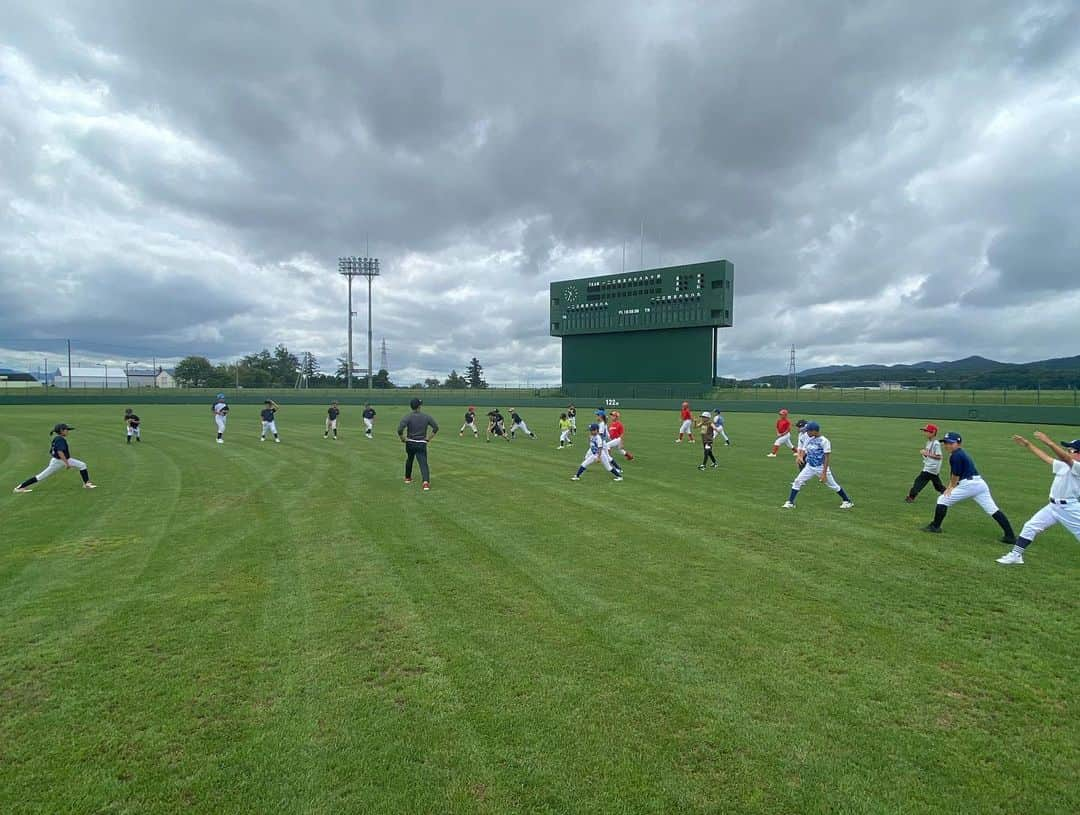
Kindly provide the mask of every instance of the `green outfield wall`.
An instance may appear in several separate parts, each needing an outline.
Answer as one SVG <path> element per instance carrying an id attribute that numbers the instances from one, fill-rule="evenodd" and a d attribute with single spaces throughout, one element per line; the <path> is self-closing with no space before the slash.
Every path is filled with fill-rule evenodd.
<path id="1" fill-rule="evenodd" d="M 774 413 L 785 406 L 794 418 L 841 416 L 889 417 L 941 423 L 952 421 L 977 421 L 1019 423 L 1029 425 L 1068 425 L 1078 429 L 1070 435 L 1080 437 L 1080 407 L 1056 405 L 947 404 L 863 402 L 833 402 L 821 400 L 729 401 L 715 397 L 691 400 L 695 411 L 718 408 L 727 413 Z M 440 392 L 399 390 L 367 392 L 336 391 L 329 394 L 290 389 L 255 393 L 225 391 L 230 405 L 257 405 L 270 397 L 283 405 L 324 405 L 334 398 L 345 408 L 358 407 L 366 403 L 406 410 L 410 399 L 417 395 L 429 406 L 454 406 L 475 405 L 481 414 L 493 407 L 561 409 L 574 400 L 582 417 L 588 416 L 598 406 L 615 407 L 630 410 L 670 410 L 674 417 L 680 406 L 682 397 L 594 399 L 546 395 L 539 391 L 511 391 L 491 390 Z M 107 393 L 66 397 L 62 392 L 31 395 L 0 394 L 0 406 L 36 404 L 61 409 L 76 409 L 80 405 L 113 405 L 138 408 L 153 404 L 188 404 L 208 410 L 216 391 L 144 390 L 136 392 Z M 41 411 L 47 422 L 71 420 L 48 409 Z"/>

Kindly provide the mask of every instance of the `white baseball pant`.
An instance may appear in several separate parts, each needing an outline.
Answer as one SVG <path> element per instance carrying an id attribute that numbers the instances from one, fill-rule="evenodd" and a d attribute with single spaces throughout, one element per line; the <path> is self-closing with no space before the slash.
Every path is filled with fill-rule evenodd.
<path id="1" fill-rule="evenodd" d="M 1073 498 L 1068 504 L 1049 503 L 1041 509 L 1025 523 L 1019 536 L 1030 541 L 1042 532 L 1058 523 L 1062 524 L 1074 537 L 1080 540 L 1080 502 Z"/>
<path id="2" fill-rule="evenodd" d="M 133 427 L 129 425 L 127 427 L 127 436 L 132 437 L 141 438 L 141 432 L 140 427 Z"/>
<path id="3" fill-rule="evenodd" d="M 774 442 L 774 446 L 778 447 L 785 446 L 789 448 L 794 449 L 791 439 L 790 432 L 778 436 Z"/>
<path id="4" fill-rule="evenodd" d="M 606 470 L 610 472 L 614 470 L 613 461 L 606 449 L 602 449 L 599 455 L 590 451 L 585 457 L 582 462 L 581 467 L 586 469 L 593 463 L 599 461 Z"/>
<path id="5" fill-rule="evenodd" d="M 40 482 L 56 473 L 66 469 L 65 461 L 55 458 L 51 458 L 47 467 L 35 477 Z M 69 458 L 68 461 L 71 466 L 81 471 L 87 470 L 87 465 L 80 460 Z"/>
<path id="6" fill-rule="evenodd" d="M 463 433 L 467 429 L 471 430 L 475 434 L 473 435 L 478 435 L 478 430 L 476 425 L 474 421 L 474 423 L 465 423 L 460 427 L 459 433 Z"/>
<path id="7" fill-rule="evenodd" d="M 987 515 L 994 515 L 999 509 L 998 505 L 994 502 L 988 486 L 981 476 L 973 476 L 972 478 L 961 480 L 949 494 L 942 494 L 938 496 L 936 503 L 949 507 L 969 498 L 974 499 Z"/>
<path id="8" fill-rule="evenodd" d="M 218 433 L 224 433 L 226 426 L 226 416 L 222 415 L 215 414 L 214 417 Z"/>
<path id="9" fill-rule="evenodd" d="M 326 431 L 328 432 L 332 430 L 337 431 L 337 419 L 331 419 L 327 416 L 326 423 Z"/>
<path id="10" fill-rule="evenodd" d="M 560 444 L 566 444 L 571 442 L 572 429 L 568 428 L 561 431 L 560 436 Z"/>
<path id="11" fill-rule="evenodd" d="M 800 490 L 806 483 L 812 479 L 820 479 L 823 470 L 823 466 L 812 466 L 808 464 L 798 474 L 792 483 L 791 488 L 795 490 Z M 835 492 L 839 492 L 841 488 L 835 479 L 831 467 L 826 474 L 826 485 Z"/>
<path id="12" fill-rule="evenodd" d="M 368 418 L 364 418 L 365 432 L 370 433 L 373 428 L 373 420 Z"/>
<path id="13" fill-rule="evenodd" d="M 276 421 L 262 421 L 262 431 L 261 436 L 264 437 L 268 431 L 277 436 Z"/>
<path id="14" fill-rule="evenodd" d="M 693 431 L 693 421 L 688 419 L 683 421 L 680 427 L 679 434 L 688 434 L 692 435 Z"/>
<path id="15" fill-rule="evenodd" d="M 514 432 L 520 430 L 527 435 L 532 435 L 525 422 L 522 422 L 513 424 L 510 432 Z"/>

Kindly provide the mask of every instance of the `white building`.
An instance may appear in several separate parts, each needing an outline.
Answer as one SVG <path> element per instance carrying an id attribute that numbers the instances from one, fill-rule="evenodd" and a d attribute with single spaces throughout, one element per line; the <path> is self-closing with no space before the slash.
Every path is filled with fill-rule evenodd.
<path id="1" fill-rule="evenodd" d="M 126 372 L 128 384 L 128 388 L 176 388 L 175 379 L 169 371 L 159 367 L 156 372 L 152 369 L 143 369 L 129 368 Z"/>
<path id="2" fill-rule="evenodd" d="M 100 389 L 111 388 L 127 389 L 128 385 L 127 373 L 123 368 L 102 366 L 94 367 L 76 367 L 68 368 L 64 366 L 57 369 L 53 379 L 54 387 L 63 389 L 68 388 L 96 388 Z"/>

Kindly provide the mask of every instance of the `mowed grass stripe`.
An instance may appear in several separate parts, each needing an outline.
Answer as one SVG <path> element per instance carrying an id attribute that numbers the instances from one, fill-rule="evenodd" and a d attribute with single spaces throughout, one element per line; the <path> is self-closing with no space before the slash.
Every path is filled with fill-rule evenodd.
<path id="1" fill-rule="evenodd" d="M 619 485 L 594 465 L 579 484 L 568 481 L 584 450 L 557 451 L 543 411 L 525 413 L 542 440 L 488 443 L 456 438 L 460 410 L 436 410 L 445 431 L 432 447 L 433 492 L 401 484 L 402 449 L 382 408 L 374 442 L 360 437 L 358 410 L 346 405 L 341 442 L 322 441 L 322 409 L 286 407 L 281 415 L 282 445 L 257 442 L 258 424 L 231 419 L 227 445 L 214 445 L 212 423 L 202 409 L 156 406 L 144 410 L 146 443 L 125 448 L 111 409 L 81 408 L 63 420 L 101 431 L 72 446 L 104 488 L 87 494 L 57 477 L 30 496 L 9 496 L 7 528 L 17 536 L 0 555 L 0 598 L 30 597 L 12 610 L 25 637 L 0 653 L 0 674 L 5 680 L 38 671 L 36 691 L 0 700 L 0 744 L 0 781 L 17 780 L 0 797 L 10 811 L 173 811 L 182 806 L 231 811 L 953 811 L 1075 810 L 1075 652 L 1060 645 L 1075 633 L 1076 546 L 1060 530 L 1046 535 L 1020 570 L 996 567 L 996 527 L 973 505 L 953 510 L 940 540 L 916 532 L 930 515 L 932 495 L 911 508 L 899 501 L 918 468 L 918 434 L 904 442 L 894 420 L 828 419 L 838 475 L 858 506 L 840 513 L 835 495 L 811 483 L 792 514 L 778 510 L 795 470 L 788 460 L 763 458 L 772 437 L 770 417 L 729 415 L 735 447 L 718 449 L 722 469 L 699 474 L 700 446 L 672 445 L 673 416 L 629 412 L 629 446 L 638 456 Z M 1007 444 L 1010 426 L 973 425 L 961 428 L 997 498 L 1017 526 L 1045 499 L 1046 469 Z M 126 533 L 176 494 L 174 508 L 145 530 L 147 558 L 113 561 L 116 600 L 99 589 L 104 572 L 66 568 L 73 557 L 53 540 Z M 42 530 L 31 518 L 128 480 L 106 516 Z M 74 640 L 32 639 L 64 628 L 94 603 L 110 609 Z M 32 437 L 29 411 L 7 411 L 18 437 Z M 86 598 L 53 606 L 54 581 Z M 147 453 L 168 449 L 170 466 Z M 1002 777 L 1002 754 L 1017 778 Z M 105 549 L 83 558 L 105 563 Z"/>

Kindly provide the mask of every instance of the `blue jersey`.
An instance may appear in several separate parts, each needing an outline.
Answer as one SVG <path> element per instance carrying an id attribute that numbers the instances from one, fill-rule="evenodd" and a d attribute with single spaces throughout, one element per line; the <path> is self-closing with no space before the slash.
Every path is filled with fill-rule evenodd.
<path id="1" fill-rule="evenodd" d="M 61 459 L 61 453 L 68 458 L 70 455 L 67 439 L 60 435 L 56 435 L 52 440 L 50 450 L 51 457 Z"/>
<path id="2" fill-rule="evenodd" d="M 604 447 L 603 438 L 598 434 L 596 435 L 591 435 L 589 442 L 589 451 L 591 454 L 599 456 Z"/>
<path id="3" fill-rule="evenodd" d="M 958 480 L 966 480 L 979 475 L 974 463 L 970 456 L 963 449 L 958 447 L 953 452 L 950 457 L 950 469 L 952 474 L 958 477 Z"/>
<path id="4" fill-rule="evenodd" d="M 826 454 L 831 453 L 831 445 L 827 437 L 820 436 L 809 436 L 804 447 L 806 465 L 812 467 L 823 467 Z"/>

